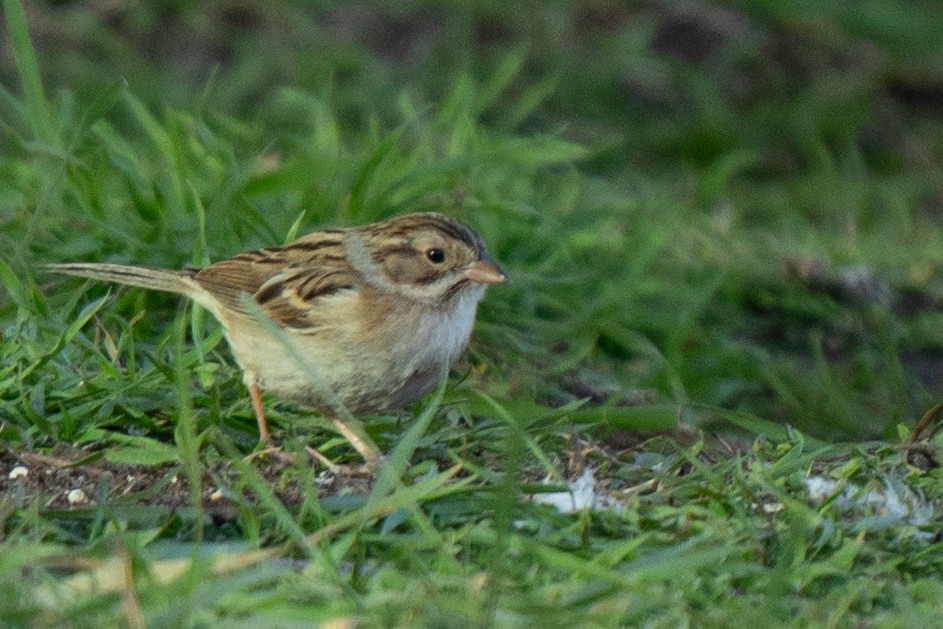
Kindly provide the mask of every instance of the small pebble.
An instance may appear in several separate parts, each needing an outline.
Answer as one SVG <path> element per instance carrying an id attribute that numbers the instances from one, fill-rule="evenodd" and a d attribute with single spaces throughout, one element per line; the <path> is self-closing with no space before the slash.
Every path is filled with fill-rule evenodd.
<path id="1" fill-rule="evenodd" d="M 25 477 L 28 475 L 28 469 L 24 466 L 15 466 L 11 471 L 8 476 L 9 480 L 14 480 L 18 478 Z"/>
<path id="2" fill-rule="evenodd" d="M 219 489 L 217 489 L 210 495 L 209 499 L 212 501 L 217 501 L 222 500 L 224 496 L 223 492 Z"/>
<path id="3" fill-rule="evenodd" d="M 78 504 L 86 501 L 86 495 L 82 489 L 72 489 L 67 494 L 67 500 L 70 505 Z"/>

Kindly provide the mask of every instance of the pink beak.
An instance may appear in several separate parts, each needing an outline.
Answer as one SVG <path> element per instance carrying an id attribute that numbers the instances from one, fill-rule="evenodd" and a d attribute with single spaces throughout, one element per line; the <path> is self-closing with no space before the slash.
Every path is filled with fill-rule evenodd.
<path id="1" fill-rule="evenodd" d="M 465 277 L 474 282 L 485 284 L 498 284 L 507 282 L 508 278 L 504 272 L 500 267 L 487 253 L 483 253 L 482 258 L 468 266 L 464 272 Z"/>

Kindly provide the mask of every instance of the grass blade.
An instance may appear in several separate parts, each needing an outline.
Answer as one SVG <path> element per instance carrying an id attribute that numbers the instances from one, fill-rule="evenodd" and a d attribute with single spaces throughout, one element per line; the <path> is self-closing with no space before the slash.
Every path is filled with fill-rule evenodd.
<path id="1" fill-rule="evenodd" d="M 35 51 L 30 40 L 25 12 L 21 0 L 2 0 L 12 47 L 26 102 L 29 122 L 36 139 L 46 143 L 54 143 L 55 135 L 50 108 L 45 96 L 39 72 Z"/>

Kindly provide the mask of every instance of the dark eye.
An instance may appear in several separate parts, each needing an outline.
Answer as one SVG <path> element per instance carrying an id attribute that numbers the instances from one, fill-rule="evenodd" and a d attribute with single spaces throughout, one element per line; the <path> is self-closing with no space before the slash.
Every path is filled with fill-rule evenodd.
<path id="1" fill-rule="evenodd" d="M 445 253 L 442 249 L 436 248 L 431 248 L 426 251 L 426 256 L 430 262 L 436 264 L 440 264 L 444 262 L 446 257 Z"/>

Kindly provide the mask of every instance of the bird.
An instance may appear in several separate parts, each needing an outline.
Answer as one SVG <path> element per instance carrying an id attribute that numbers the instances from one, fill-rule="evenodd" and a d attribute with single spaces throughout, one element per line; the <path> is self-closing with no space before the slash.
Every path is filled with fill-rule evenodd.
<path id="1" fill-rule="evenodd" d="M 49 264 L 46 271 L 185 295 L 212 313 L 220 323 L 243 376 L 257 422 L 260 441 L 273 445 L 262 403 L 261 392 L 321 412 L 359 453 L 367 465 L 377 465 L 382 455 L 351 428 L 353 416 L 399 409 L 420 398 L 438 384 L 469 343 L 478 305 L 488 286 L 505 283 L 509 278 L 487 251 L 479 235 L 458 219 L 437 212 L 408 213 L 363 226 L 321 229 L 283 245 L 241 253 L 205 267 L 174 270 L 120 264 L 85 262 Z"/>

